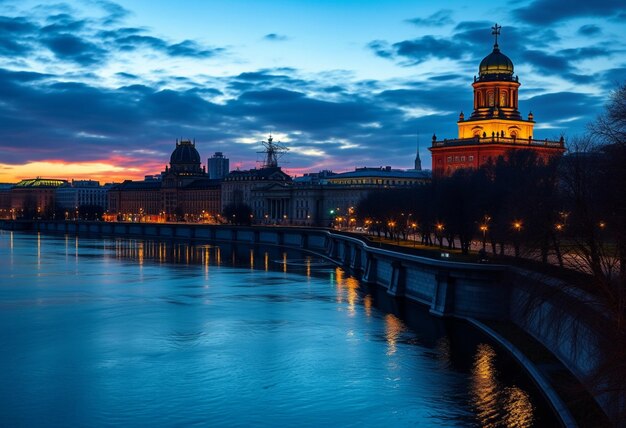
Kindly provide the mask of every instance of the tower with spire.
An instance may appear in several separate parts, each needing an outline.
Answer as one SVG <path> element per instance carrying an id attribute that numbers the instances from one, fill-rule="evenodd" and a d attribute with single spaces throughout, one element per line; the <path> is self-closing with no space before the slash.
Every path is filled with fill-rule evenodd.
<path id="1" fill-rule="evenodd" d="M 419 140 L 418 138 L 416 152 L 416 156 L 414 162 L 414 170 L 419 171 L 423 170 L 422 169 L 421 160 L 419 152 Z"/>
<path id="2" fill-rule="evenodd" d="M 477 168 L 490 160 L 494 160 L 500 157 L 506 157 L 509 151 L 515 149 L 529 149 L 535 151 L 544 160 L 553 156 L 560 155 L 565 151 L 563 140 L 559 141 L 538 140 L 534 138 L 533 130 L 535 122 L 531 112 L 526 120 L 520 115 L 518 100 L 519 79 L 514 73 L 514 65 L 510 58 L 501 52 L 498 42 L 501 26 L 496 23 L 491 29 L 495 38 L 492 52 L 480 62 L 478 76 L 474 76 L 472 85 L 474 92 L 473 112 L 467 119 L 461 111 L 458 122 L 458 138 L 438 141 L 434 134 L 431 150 L 433 161 L 432 167 L 434 175 L 450 175 L 456 170 L 466 168 Z"/>
<path id="3" fill-rule="evenodd" d="M 492 52 L 483 59 L 479 66 L 479 75 L 474 77 L 473 87 L 474 91 L 474 108 L 470 117 L 466 120 L 462 112 L 459 117 L 458 126 L 458 138 L 464 138 L 479 137 L 495 135 L 504 136 L 517 139 L 525 139 L 532 138 L 534 122 L 530 116 L 528 120 L 523 120 L 518 108 L 518 89 L 520 85 L 518 77 L 514 75 L 514 66 L 512 61 L 499 50 L 498 38 L 502 27 L 496 24 L 491 28 L 495 39 Z"/>

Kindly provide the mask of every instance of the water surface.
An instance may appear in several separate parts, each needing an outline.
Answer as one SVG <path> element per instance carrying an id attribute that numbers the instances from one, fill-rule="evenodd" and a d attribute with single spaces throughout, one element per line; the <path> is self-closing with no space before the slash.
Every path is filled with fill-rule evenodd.
<path id="1" fill-rule="evenodd" d="M 400 307 L 377 290 L 364 286 L 343 271 L 309 255 L 284 250 L 117 239 L 86 239 L 73 236 L 26 234 L 0 231 L 0 340 L 2 344 L 0 386 L 0 426 L 152 425 L 247 426 L 526 426 L 556 423 L 538 394 L 508 359 L 467 326 L 431 318 L 421 306 Z"/>

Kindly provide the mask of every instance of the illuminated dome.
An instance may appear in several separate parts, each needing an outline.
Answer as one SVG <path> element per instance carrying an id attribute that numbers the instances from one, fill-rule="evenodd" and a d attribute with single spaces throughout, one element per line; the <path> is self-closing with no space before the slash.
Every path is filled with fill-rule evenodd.
<path id="1" fill-rule="evenodd" d="M 171 153 L 170 161 L 171 165 L 182 164 L 200 164 L 201 160 L 198 152 L 195 147 L 195 144 L 190 141 L 181 140 L 183 141 L 177 142 L 175 150 Z"/>
<path id="2" fill-rule="evenodd" d="M 482 78 L 497 75 L 502 77 L 511 78 L 514 72 L 514 67 L 512 61 L 507 56 L 500 52 L 497 43 L 494 47 L 493 51 L 482 60 L 479 67 L 479 76 Z"/>

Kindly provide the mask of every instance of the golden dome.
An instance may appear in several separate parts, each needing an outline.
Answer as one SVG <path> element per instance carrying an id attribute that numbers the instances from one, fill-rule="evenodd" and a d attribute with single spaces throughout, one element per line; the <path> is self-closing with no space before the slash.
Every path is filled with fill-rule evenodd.
<path id="1" fill-rule="evenodd" d="M 494 47 L 493 51 L 482 60 L 479 67 L 479 77 L 484 77 L 498 75 L 507 78 L 511 78 L 514 72 L 514 67 L 512 61 L 507 56 L 500 52 L 497 43 Z"/>

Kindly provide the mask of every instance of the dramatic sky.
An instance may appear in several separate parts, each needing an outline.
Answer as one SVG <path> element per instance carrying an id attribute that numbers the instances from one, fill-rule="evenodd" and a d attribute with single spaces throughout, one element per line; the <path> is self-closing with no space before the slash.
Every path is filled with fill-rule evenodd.
<path id="1" fill-rule="evenodd" d="M 282 160 L 286 169 L 295 174 L 328 169 L 343 171 L 363 166 L 411 167 L 418 140 L 424 167 L 430 167 L 429 143 L 433 132 L 440 138 L 455 138 L 459 111 L 472 112 L 472 80 L 481 59 L 492 51 L 491 25 L 501 24 L 500 49 L 513 60 L 520 82 L 520 112 L 534 112 L 537 138 L 570 138 L 582 133 L 601 110 L 612 88 L 626 79 L 626 9 L 622 0 L 407 1 L 363 0 L 189 0 L 181 1 L 131 0 L 116 2 L 105 0 L 58 1 L 0 0 L 0 182 L 12 182 L 26 177 L 93 178 L 103 181 L 137 178 L 162 171 L 178 138 L 194 139 L 204 162 L 214 151 L 222 151 L 231 161 L 231 169 L 257 166 L 259 142 L 271 132 L 291 150 Z"/>

